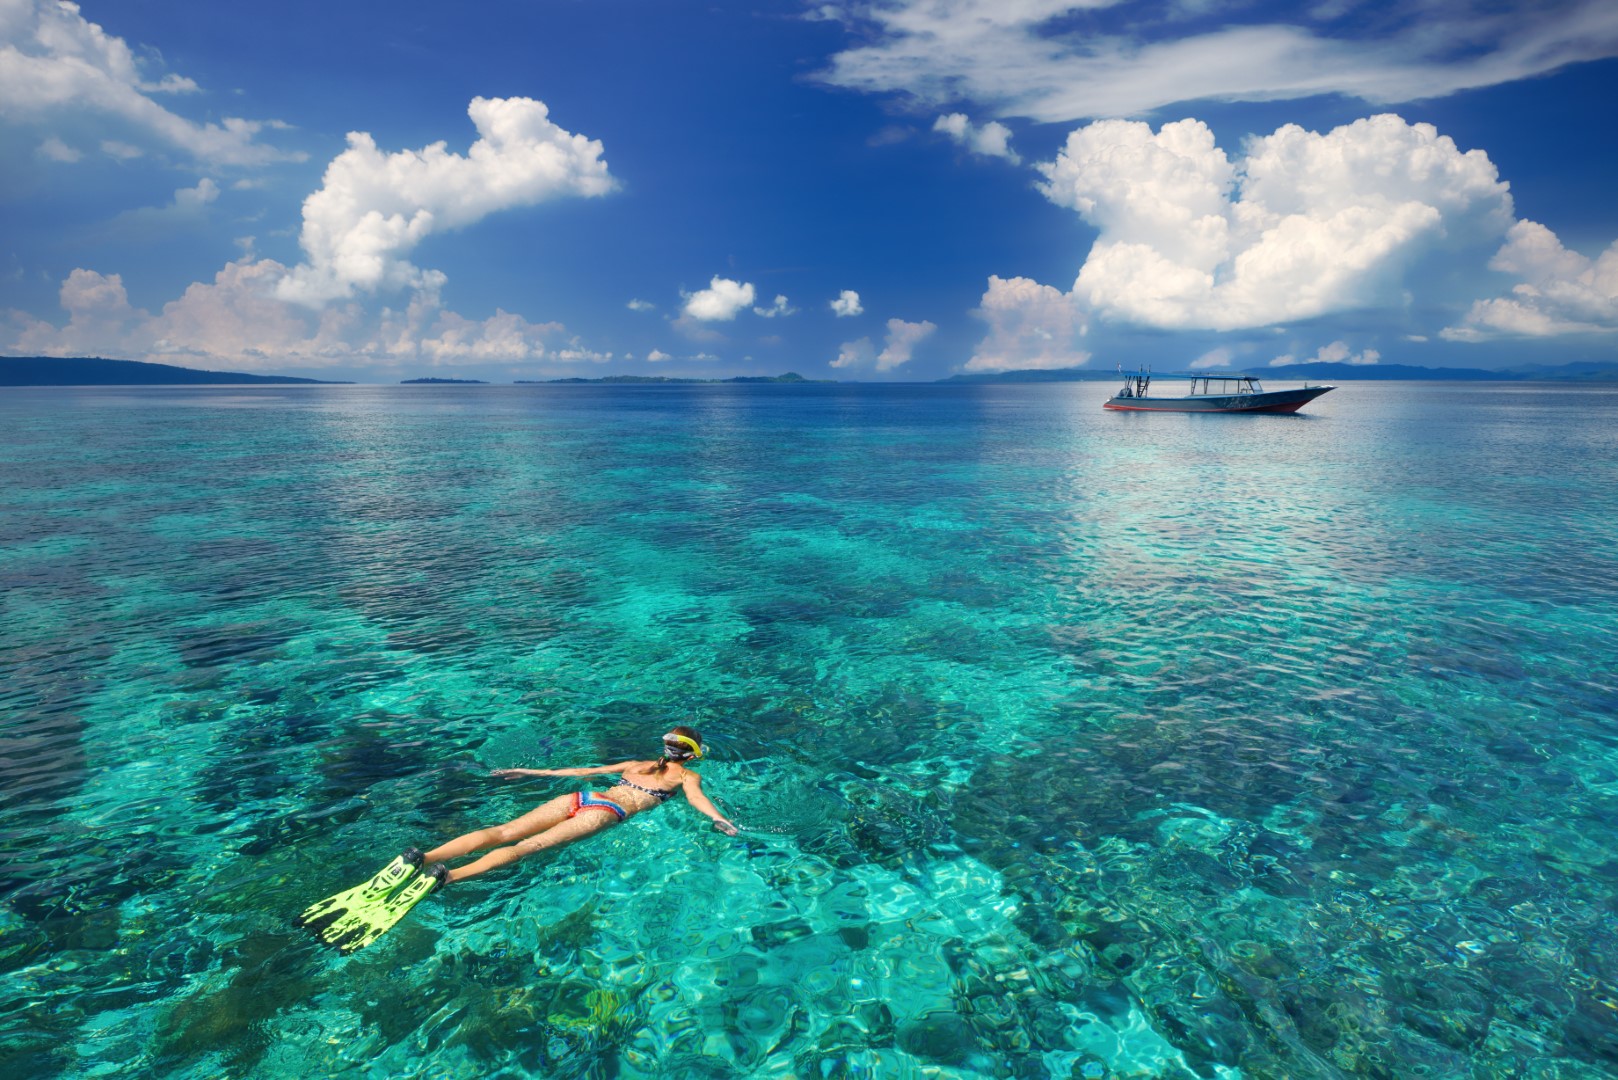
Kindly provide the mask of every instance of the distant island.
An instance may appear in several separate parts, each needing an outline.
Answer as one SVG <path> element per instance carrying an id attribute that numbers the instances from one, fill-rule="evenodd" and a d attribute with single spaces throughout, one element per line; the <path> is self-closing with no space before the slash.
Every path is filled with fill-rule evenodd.
<path id="1" fill-rule="evenodd" d="M 307 378 L 202 370 L 157 363 L 97 358 L 19 357 L 0 357 L 0 386 L 105 386 L 278 384 L 351 385 Z"/>
<path id="2" fill-rule="evenodd" d="M 517 380 L 516 385 L 589 384 L 733 384 L 737 383 L 788 384 L 813 384 L 822 385 L 835 384 L 837 380 L 810 380 L 792 371 L 778 376 L 741 376 L 719 379 L 690 378 L 659 376 L 620 375 L 595 378 L 574 377 L 549 380 Z"/>
<path id="3" fill-rule="evenodd" d="M 1502 370 L 1459 368 L 1438 368 L 1393 364 L 1357 365 L 1322 362 L 1306 362 L 1271 368 L 1259 368 L 1244 373 L 1279 381 L 1299 379 L 1342 381 L 1527 381 L 1594 382 L 1618 381 L 1618 363 L 1579 362 L 1556 366 L 1528 365 Z M 1090 381 L 1114 381 L 1119 377 L 1116 370 L 1066 368 L 1045 370 L 1016 370 L 993 373 L 960 374 L 936 381 L 943 383 L 1036 383 Z M 1206 370 L 1198 373 L 1215 376 L 1242 372 L 1240 368 Z M 1151 364 L 1162 374 L 1185 370 L 1162 364 Z M 1126 373 L 1135 369 L 1125 363 Z"/>
<path id="4" fill-rule="evenodd" d="M 0 386 L 15 387 L 233 385 L 354 385 L 350 382 L 199 369 L 150 362 L 81 357 L 32 357 L 0 357 Z M 1561 365 L 1524 365 L 1507 369 L 1439 368 L 1397 364 L 1354 365 L 1316 362 L 1253 369 L 1246 372 L 1269 380 L 1368 381 L 1495 381 L 1618 382 L 1618 362 L 1583 361 Z M 713 378 L 635 375 L 614 375 L 595 378 L 574 377 L 545 380 L 516 380 L 517 385 L 570 385 L 788 384 L 837 385 L 839 380 L 806 378 L 792 371 L 780 375 Z M 1119 377 L 1115 369 L 1096 368 L 1028 369 L 989 373 L 959 374 L 934 381 L 941 384 L 998 384 L 1114 381 Z M 426 377 L 401 381 L 401 385 L 489 385 L 485 380 Z M 1184 370 L 1158 361 L 1149 365 L 1163 374 Z M 1209 375 L 1236 373 L 1242 369 L 1207 369 Z"/>

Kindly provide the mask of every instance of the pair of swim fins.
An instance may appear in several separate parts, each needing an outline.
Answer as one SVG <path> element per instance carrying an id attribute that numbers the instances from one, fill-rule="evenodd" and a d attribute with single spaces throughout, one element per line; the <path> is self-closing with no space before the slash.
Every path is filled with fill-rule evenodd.
<path id="1" fill-rule="evenodd" d="M 294 924 L 307 929 L 323 942 L 347 954 L 372 943 L 390 929 L 422 899 L 447 883 L 447 869 L 440 863 L 423 870 L 423 854 L 412 849 L 400 855 L 365 883 L 332 895 L 308 907 L 294 920 Z"/>

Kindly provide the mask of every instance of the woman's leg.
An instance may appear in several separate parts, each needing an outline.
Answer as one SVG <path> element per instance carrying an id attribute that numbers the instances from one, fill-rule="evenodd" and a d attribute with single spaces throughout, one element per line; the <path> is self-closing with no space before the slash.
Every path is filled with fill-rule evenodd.
<path id="1" fill-rule="evenodd" d="M 538 851 L 561 847 L 618 823 L 617 815 L 607 810 L 584 810 L 574 817 L 510 846 L 500 848 L 473 862 L 449 871 L 449 882 L 460 881 L 520 860 Z"/>
<path id="2" fill-rule="evenodd" d="M 426 853 L 425 860 L 428 864 L 454 858 L 485 848 L 500 844 L 508 844 L 531 836 L 564 822 L 571 807 L 573 795 L 562 795 L 547 802 L 526 814 L 504 824 L 467 833 Z"/>

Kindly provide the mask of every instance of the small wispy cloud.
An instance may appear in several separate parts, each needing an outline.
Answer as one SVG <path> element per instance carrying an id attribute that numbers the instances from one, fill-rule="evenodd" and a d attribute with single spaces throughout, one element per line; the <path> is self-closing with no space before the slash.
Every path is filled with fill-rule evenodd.
<path id="1" fill-rule="evenodd" d="M 1358 366 L 1366 366 L 1378 364 L 1382 355 L 1377 349 L 1367 348 L 1356 354 L 1345 341 L 1337 340 L 1320 348 L 1314 356 L 1301 360 L 1290 354 L 1277 357 L 1269 362 L 1269 367 L 1281 368 L 1301 363 L 1317 362 L 1340 363 Z"/>
<path id="2" fill-rule="evenodd" d="M 981 126 L 974 125 L 964 113 L 953 113 L 939 116 L 933 125 L 933 131 L 947 135 L 957 144 L 980 156 L 1002 158 L 1013 164 L 1020 164 L 1022 159 L 1009 145 L 1011 133 L 1007 127 L 997 121 L 991 121 Z"/>
<path id="3" fill-rule="evenodd" d="M 54 135 L 45 139 L 38 149 L 38 154 L 46 159 L 62 163 L 73 163 L 81 160 L 84 156 L 82 152 L 70 146 Z"/>
<path id="4" fill-rule="evenodd" d="M 777 295 L 771 307 L 755 307 L 753 310 L 756 315 L 767 318 L 771 318 L 791 315 L 796 313 L 798 309 L 789 306 L 788 298 L 784 295 Z"/>

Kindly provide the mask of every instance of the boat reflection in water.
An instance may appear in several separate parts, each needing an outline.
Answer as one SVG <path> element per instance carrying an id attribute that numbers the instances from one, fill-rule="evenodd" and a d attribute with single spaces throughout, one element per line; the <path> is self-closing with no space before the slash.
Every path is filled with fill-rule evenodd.
<path id="1" fill-rule="evenodd" d="M 1116 410 L 1231 413 L 1238 412 L 1293 413 L 1306 403 L 1333 389 L 1332 385 L 1305 386 L 1286 390 L 1266 391 L 1255 375 L 1192 373 L 1155 375 L 1144 369 L 1139 372 L 1125 375 L 1123 388 L 1104 403 L 1104 408 Z M 1182 394 L 1152 394 L 1153 380 L 1189 380 L 1189 387 Z"/>

